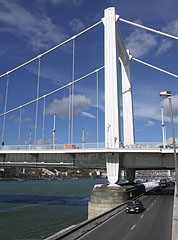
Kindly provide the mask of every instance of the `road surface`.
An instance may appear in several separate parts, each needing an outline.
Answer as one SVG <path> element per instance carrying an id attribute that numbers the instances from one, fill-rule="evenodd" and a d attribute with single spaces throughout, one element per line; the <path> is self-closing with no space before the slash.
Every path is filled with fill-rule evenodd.
<path id="1" fill-rule="evenodd" d="M 138 214 L 131 214 L 125 213 L 125 209 L 116 215 L 106 222 L 105 222 L 83 236 L 84 237 L 78 238 L 81 240 L 96 240 L 100 239 L 105 240 L 151 240 L 171 240 L 172 217 L 174 193 L 174 187 L 170 187 L 163 189 L 159 192 L 154 191 L 151 195 L 145 195 L 142 200 L 144 205 L 145 209 L 142 213 Z"/>

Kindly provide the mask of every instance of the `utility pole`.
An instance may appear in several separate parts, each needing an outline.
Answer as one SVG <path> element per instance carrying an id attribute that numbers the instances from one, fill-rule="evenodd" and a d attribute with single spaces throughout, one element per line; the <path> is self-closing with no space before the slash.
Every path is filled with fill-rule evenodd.
<path id="1" fill-rule="evenodd" d="M 162 123 L 162 129 L 163 143 L 163 148 L 165 148 L 166 144 L 166 125 L 164 123 L 164 116 L 163 107 L 161 107 Z"/>
<path id="2" fill-rule="evenodd" d="M 30 128 L 29 139 L 29 148 L 30 150 L 32 139 L 32 132 Z"/>
<path id="3" fill-rule="evenodd" d="M 56 121 L 56 113 L 54 113 L 54 117 L 53 126 L 53 150 L 55 146 L 55 137 L 56 125 L 55 127 Z"/>
<path id="4" fill-rule="evenodd" d="M 85 138 L 85 131 L 83 127 L 82 129 L 82 148 L 84 148 Z"/>

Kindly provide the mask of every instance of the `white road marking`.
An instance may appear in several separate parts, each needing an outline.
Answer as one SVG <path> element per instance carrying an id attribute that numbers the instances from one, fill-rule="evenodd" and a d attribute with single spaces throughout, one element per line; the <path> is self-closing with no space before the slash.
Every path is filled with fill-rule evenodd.
<path id="1" fill-rule="evenodd" d="M 149 209 L 148 207 L 147 211 L 151 210 Z"/>
<path id="2" fill-rule="evenodd" d="M 143 215 L 139 218 L 143 218 L 145 216 Z"/>
<path id="3" fill-rule="evenodd" d="M 132 226 L 131 231 L 135 228 L 136 225 L 133 225 L 133 228 Z"/>

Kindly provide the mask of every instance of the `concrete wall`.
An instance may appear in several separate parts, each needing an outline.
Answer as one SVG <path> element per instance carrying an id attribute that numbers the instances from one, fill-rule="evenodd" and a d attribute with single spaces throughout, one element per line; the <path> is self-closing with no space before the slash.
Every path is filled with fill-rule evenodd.
<path id="1" fill-rule="evenodd" d="M 89 219 L 95 217 L 116 207 L 133 198 L 145 192 L 145 189 L 143 185 L 136 186 L 130 185 L 124 185 L 126 186 L 112 187 L 103 186 L 98 188 L 94 188 L 91 193 L 91 198 L 89 202 L 88 203 L 88 217 Z"/>

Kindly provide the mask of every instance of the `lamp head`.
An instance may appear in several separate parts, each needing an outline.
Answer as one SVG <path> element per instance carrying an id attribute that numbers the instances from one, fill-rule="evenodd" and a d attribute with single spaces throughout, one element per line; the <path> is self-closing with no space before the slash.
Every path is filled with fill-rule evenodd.
<path id="1" fill-rule="evenodd" d="M 162 91 L 164 92 L 160 92 L 160 97 L 165 98 L 171 97 L 171 91 Z"/>

